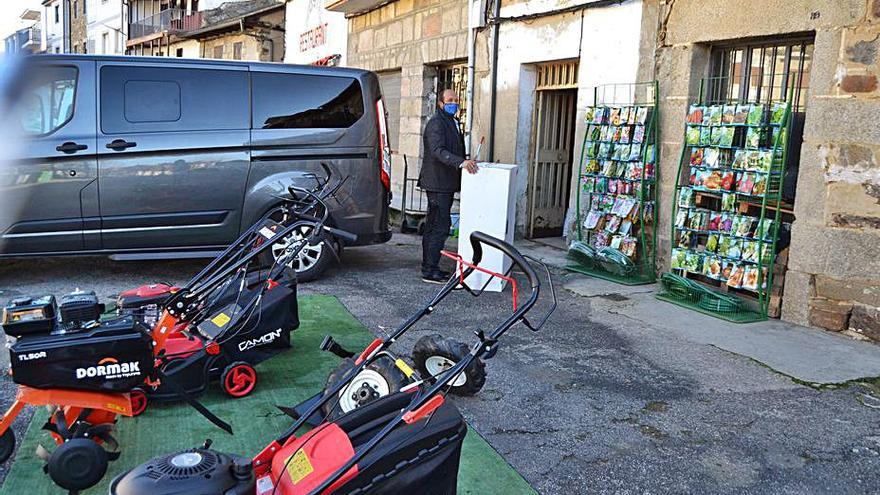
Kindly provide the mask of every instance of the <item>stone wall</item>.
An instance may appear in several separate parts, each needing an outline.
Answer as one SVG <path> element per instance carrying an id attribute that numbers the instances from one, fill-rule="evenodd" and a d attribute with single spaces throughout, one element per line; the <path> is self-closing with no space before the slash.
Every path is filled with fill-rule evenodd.
<path id="1" fill-rule="evenodd" d="M 348 49 L 348 66 L 363 68 L 378 72 L 401 70 L 399 139 L 398 152 L 406 155 L 411 169 L 410 176 L 417 174 L 422 154 L 422 130 L 427 119 L 434 111 L 433 79 L 435 75 L 432 65 L 467 59 L 467 3 L 460 0 L 399 0 L 362 15 L 349 18 Z M 395 195 L 399 197 L 403 174 L 402 160 L 395 159 L 392 174 Z"/>
<path id="2" fill-rule="evenodd" d="M 810 32 L 816 33 L 804 133 L 788 271 L 785 281 L 782 317 L 786 320 L 880 340 L 880 162 L 880 126 L 876 125 L 880 109 L 877 60 L 880 40 L 880 0 L 651 0 L 658 8 L 657 51 L 644 47 L 643 60 L 654 59 L 656 78 L 660 81 L 662 146 L 661 227 L 670 224 L 674 175 L 680 153 L 687 103 L 697 96 L 699 80 L 707 75 L 708 52 L 713 42 Z M 660 266 L 667 269 L 670 244 L 668 229 L 661 228 Z"/>
<path id="3" fill-rule="evenodd" d="M 83 13 L 83 6 L 86 0 L 78 0 L 74 6 L 74 2 L 69 2 L 69 8 L 71 11 L 69 17 L 70 26 L 69 35 L 70 51 L 74 53 L 85 53 L 84 45 L 88 42 L 87 25 L 87 15 Z M 76 8 L 76 16 L 74 17 L 72 10 Z"/>

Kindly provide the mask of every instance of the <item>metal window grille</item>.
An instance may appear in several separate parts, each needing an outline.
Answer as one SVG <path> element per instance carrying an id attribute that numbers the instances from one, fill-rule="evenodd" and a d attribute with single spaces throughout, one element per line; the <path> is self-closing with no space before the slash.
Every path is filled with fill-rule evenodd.
<path id="1" fill-rule="evenodd" d="M 447 89 L 452 89 L 459 97 L 460 103 L 459 120 L 462 133 L 466 132 L 465 125 L 467 118 L 466 112 L 467 106 L 467 67 L 466 63 L 455 63 L 445 65 L 437 66 L 437 75 L 435 79 L 435 95 L 439 96 L 441 92 Z"/>
<path id="2" fill-rule="evenodd" d="M 578 73 L 579 63 L 576 61 L 567 61 L 544 63 L 538 66 L 537 73 L 536 90 L 576 89 L 578 84 Z"/>

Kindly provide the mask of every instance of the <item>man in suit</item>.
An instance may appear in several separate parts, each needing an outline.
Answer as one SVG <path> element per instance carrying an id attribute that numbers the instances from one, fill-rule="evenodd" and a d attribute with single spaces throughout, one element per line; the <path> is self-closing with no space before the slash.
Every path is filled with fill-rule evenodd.
<path id="1" fill-rule="evenodd" d="M 454 194 L 460 190 L 461 174 L 462 168 L 474 175 L 478 170 L 476 162 L 465 158 L 465 145 L 458 121 L 455 117 L 459 108 L 459 98 L 453 90 L 447 88 L 438 97 L 437 110 L 426 125 L 423 137 L 424 155 L 418 185 L 427 192 L 428 210 L 422 241 L 423 252 L 422 263 L 422 280 L 431 283 L 445 283 L 452 274 L 439 270 L 440 252 L 443 248 L 451 226 L 450 214 Z"/>

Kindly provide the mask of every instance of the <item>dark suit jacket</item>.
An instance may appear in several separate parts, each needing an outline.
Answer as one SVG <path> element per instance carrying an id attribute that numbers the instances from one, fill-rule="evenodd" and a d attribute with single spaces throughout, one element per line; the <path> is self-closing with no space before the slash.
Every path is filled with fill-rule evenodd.
<path id="1" fill-rule="evenodd" d="M 465 150 L 464 139 L 456 119 L 440 109 L 429 119 L 423 134 L 424 154 L 418 185 L 428 191 L 453 193 L 460 190 L 461 174 L 460 164 L 465 160 Z"/>

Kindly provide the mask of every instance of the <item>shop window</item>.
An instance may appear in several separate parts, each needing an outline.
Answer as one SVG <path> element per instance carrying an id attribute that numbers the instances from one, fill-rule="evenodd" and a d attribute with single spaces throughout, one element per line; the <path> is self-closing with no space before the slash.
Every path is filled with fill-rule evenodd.
<path id="1" fill-rule="evenodd" d="M 736 43 L 714 46 L 711 55 L 709 87 L 704 88 L 706 103 L 715 104 L 731 101 L 743 101 L 763 103 L 791 98 L 793 116 L 792 123 L 792 134 L 789 144 L 783 189 L 783 200 L 792 205 L 794 201 L 800 155 L 803 138 L 803 129 L 814 46 L 813 35 L 779 40 Z"/>
<path id="2" fill-rule="evenodd" d="M 467 118 L 467 66 L 465 62 L 452 63 L 436 66 L 435 88 L 435 95 L 438 97 L 445 89 L 451 89 L 456 92 L 460 100 L 460 110 L 458 116 L 462 133 L 466 132 L 465 125 Z M 434 103 L 436 104 L 436 98 Z"/>
<path id="3" fill-rule="evenodd" d="M 252 73 L 252 99 L 253 127 L 265 129 L 340 128 L 349 128 L 364 115 L 363 95 L 359 82 L 354 78 L 297 74 Z"/>

